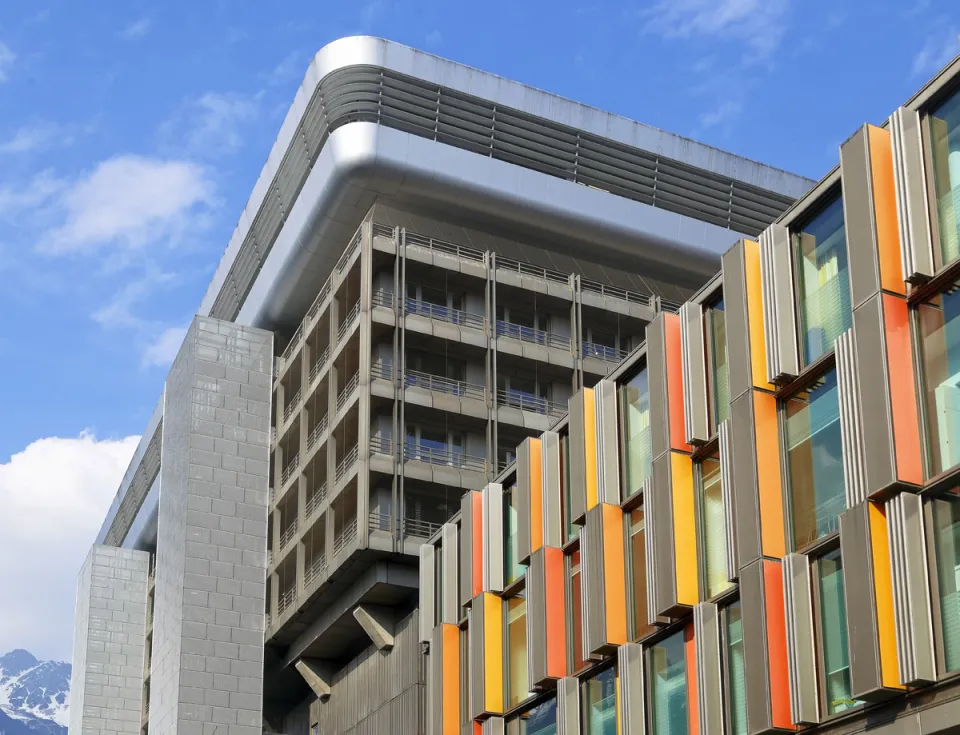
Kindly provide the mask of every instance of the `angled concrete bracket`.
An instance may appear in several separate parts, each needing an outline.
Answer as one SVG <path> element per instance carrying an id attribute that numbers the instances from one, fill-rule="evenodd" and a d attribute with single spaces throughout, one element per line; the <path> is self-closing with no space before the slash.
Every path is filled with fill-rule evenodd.
<path id="1" fill-rule="evenodd" d="M 388 608 L 372 605 L 361 605 L 354 609 L 353 614 L 355 618 L 379 650 L 387 650 L 392 648 L 394 644 L 394 616 L 392 611 Z"/>
<path id="2" fill-rule="evenodd" d="M 330 686 L 330 682 L 332 678 L 332 673 L 328 665 L 324 662 L 316 659 L 306 658 L 301 658 L 295 662 L 295 667 L 319 699 L 325 699 L 329 698 L 331 691 Z"/>

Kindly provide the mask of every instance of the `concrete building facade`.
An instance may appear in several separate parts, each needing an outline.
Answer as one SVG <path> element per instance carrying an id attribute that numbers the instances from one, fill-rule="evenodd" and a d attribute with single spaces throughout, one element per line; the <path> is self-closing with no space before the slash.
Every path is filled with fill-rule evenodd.
<path id="1" fill-rule="evenodd" d="M 165 389 L 96 541 L 94 553 L 133 550 L 148 558 L 141 728 L 144 733 L 424 733 L 440 704 L 425 686 L 443 643 L 424 653 L 423 639 L 437 615 L 417 606 L 428 566 L 419 549 L 436 534 L 455 539 L 457 519 L 490 511 L 466 502 L 522 461 L 527 439 L 553 431 L 572 401 L 614 374 L 622 360 L 643 347 L 650 328 L 675 312 L 713 276 L 729 243 L 764 232 L 814 182 L 378 38 L 347 38 L 321 49 L 310 68 L 165 384 Z M 440 552 L 429 572 L 438 579 L 457 567 L 457 556 Z M 92 631 L 81 604 L 77 619 L 77 644 L 85 650 Z M 495 572 L 475 567 L 464 591 Z M 446 618 L 455 617 L 456 596 L 444 601 Z M 500 526 L 479 524 L 493 543 Z"/>

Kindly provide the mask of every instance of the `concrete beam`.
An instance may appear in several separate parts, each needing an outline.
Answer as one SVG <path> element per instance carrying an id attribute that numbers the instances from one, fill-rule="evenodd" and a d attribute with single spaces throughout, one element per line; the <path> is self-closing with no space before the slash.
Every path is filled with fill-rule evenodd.
<path id="1" fill-rule="evenodd" d="M 331 691 L 330 682 L 332 678 L 332 673 L 329 666 L 325 663 L 317 659 L 303 658 L 296 661 L 295 668 L 300 674 L 319 699 L 325 699 L 329 698 Z"/>
<path id="2" fill-rule="evenodd" d="M 394 644 L 395 621 L 393 611 L 389 608 L 373 605 L 360 605 L 353 610 L 354 617 L 368 635 L 379 650 L 387 650 L 392 648 Z"/>

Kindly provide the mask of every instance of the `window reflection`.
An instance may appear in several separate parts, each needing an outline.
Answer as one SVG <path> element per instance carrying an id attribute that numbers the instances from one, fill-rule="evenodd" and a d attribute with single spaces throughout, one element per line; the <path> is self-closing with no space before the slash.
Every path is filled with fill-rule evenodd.
<path id="1" fill-rule="evenodd" d="M 937 579 L 937 590 L 940 611 L 944 669 L 948 672 L 960 669 L 960 499 L 955 496 L 945 496 L 931 502 L 934 544 L 936 551 Z"/>
<path id="2" fill-rule="evenodd" d="M 954 284 L 946 292 L 918 307 L 918 318 L 928 454 L 928 472 L 933 476 L 960 464 L 960 293 L 959 284 Z"/>
<path id="3" fill-rule="evenodd" d="M 507 611 L 507 629 L 509 657 L 507 662 L 508 676 L 509 707 L 515 707 L 529 695 L 527 663 L 526 605 L 524 597 L 516 597 L 508 600 Z"/>
<path id="4" fill-rule="evenodd" d="M 648 624 L 647 611 L 647 598 L 645 538 L 645 522 L 643 506 L 631 510 L 630 517 L 629 541 L 630 547 L 630 579 L 632 591 L 634 639 L 639 639 L 653 632 L 655 626 Z"/>
<path id="5" fill-rule="evenodd" d="M 820 602 L 821 648 L 823 654 L 825 695 L 827 714 L 836 714 L 861 703 L 851 697 L 851 689 L 844 590 L 843 585 L 843 568 L 839 550 L 835 550 L 820 558 L 817 563 L 817 572 Z"/>
<path id="6" fill-rule="evenodd" d="M 649 652 L 651 679 L 651 691 L 653 735 L 687 735 L 689 731 L 689 721 L 687 687 L 687 665 L 685 655 L 684 631 L 679 631 L 650 647 Z"/>
<path id="7" fill-rule="evenodd" d="M 615 668 L 611 667 L 582 682 L 581 686 L 582 712 L 584 723 L 583 731 L 584 735 L 616 735 L 617 731 L 616 702 L 616 675 Z"/>
<path id="8" fill-rule="evenodd" d="M 960 222 L 957 217 L 960 212 L 960 92 L 957 92 L 930 112 L 927 119 L 931 145 L 937 214 L 939 227 L 942 264 L 946 265 L 960 257 Z"/>
<path id="9" fill-rule="evenodd" d="M 703 579 L 708 599 L 712 598 L 730 588 L 733 584 L 727 579 L 725 517 L 722 497 L 720 463 L 718 455 L 714 455 L 699 462 L 699 492 L 703 573 Z"/>
<path id="10" fill-rule="evenodd" d="M 620 415 L 623 428 L 622 434 L 621 459 L 625 490 L 628 497 L 639 491 L 652 473 L 652 453 L 650 423 L 649 387 L 648 370 L 644 367 L 619 388 Z"/>
<path id="11" fill-rule="evenodd" d="M 503 559 L 504 565 L 504 584 L 510 584 L 521 577 L 525 568 L 519 563 L 518 524 L 516 489 L 512 487 L 505 490 L 503 494 L 503 508 L 504 518 L 503 522 L 506 540 Z"/>
<path id="12" fill-rule="evenodd" d="M 725 611 L 725 634 L 727 669 L 728 680 L 726 684 L 729 707 L 730 735 L 746 735 L 745 674 L 743 652 L 743 633 L 740 600 L 729 604 Z"/>
<path id="13" fill-rule="evenodd" d="M 711 434 L 715 433 L 721 423 L 729 417 L 730 403 L 728 377 L 727 348 L 726 344 L 724 302 L 721 300 L 706 308 L 705 315 L 708 346 L 709 373 L 710 379 L 708 383 L 710 395 L 709 405 Z"/>
<path id="14" fill-rule="evenodd" d="M 573 667 L 572 671 L 577 672 L 587 664 L 583 653 L 582 632 L 581 568 L 580 551 L 575 551 L 570 558 L 570 577 L 569 584 L 571 617 L 569 634 L 572 642 Z"/>
<path id="15" fill-rule="evenodd" d="M 537 705 L 519 716 L 519 729 L 520 735 L 556 735 L 557 730 L 556 715 L 556 700 L 552 698 Z"/>

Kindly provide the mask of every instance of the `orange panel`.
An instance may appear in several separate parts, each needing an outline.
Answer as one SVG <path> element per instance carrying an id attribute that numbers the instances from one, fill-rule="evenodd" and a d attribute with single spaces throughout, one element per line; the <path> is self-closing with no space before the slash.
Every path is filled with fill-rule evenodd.
<path id="1" fill-rule="evenodd" d="M 687 455 L 672 451 L 670 455 L 672 484 L 671 489 L 674 532 L 674 554 L 676 569 L 676 580 L 677 602 L 692 607 L 699 602 L 697 539 L 695 500 L 692 459 Z"/>
<path id="2" fill-rule="evenodd" d="M 484 593 L 482 597 L 484 630 L 483 634 L 484 646 L 483 659 L 485 703 L 483 708 L 486 713 L 498 714 L 503 712 L 504 698 L 503 665 L 503 600 L 494 593 Z"/>
<path id="3" fill-rule="evenodd" d="M 620 645 L 627 641 L 626 599 L 625 553 L 623 513 L 619 506 L 602 503 L 604 578 L 606 617 L 606 635 L 608 643 Z"/>
<path id="4" fill-rule="evenodd" d="M 547 672 L 550 677 L 561 678 L 566 675 L 566 633 L 564 579 L 564 556 L 562 550 L 546 546 L 544 551 L 546 614 Z"/>
<path id="5" fill-rule="evenodd" d="M 444 624 L 442 630 L 442 729 L 443 735 L 459 735 L 460 711 L 460 689 L 459 685 L 460 671 L 460 660 L 459 629 L 456 625 Z"/>
<path id="6" fill-rule="evenodd" d="M 530 456 L 530 524 L 531 553 L 537 551 L 543 544 L 543 498 L 542 475 L 542 444 L 540 438 L 531 438 L 529 446 Z"/>
<path id="7" fill-rule="evenodd" d="M 906 688 L 901 685 L 897 658 L 896 636 L 887 524 L 884 506 L 868 501 L 868 507 L 876 607 L 882 682 L 884 687 L 901 689 Z"/>
<path id="8" fill-rule="evenodd" d="M 682 346 L 680 317 L 675 314 L 665 313 L 664 317 L 669 428 L 670 432 L 670 448 L 677 450 L 691 452 L 691 447 L 685 442 L 684 391 L 682 360 Z"/>
<path id="9" fill-rule="evenodd" d="M 582 393 L 585 435 L 584 439 L 585 445 L 585 465 L 586 511 L 592 509 L 598 503 L 597 470 L 596 425 L 596 412 L 594 390 L 589 388 L 584 388 Z"/>
<path id="10" fill-rule="evenodd" d="M 908 307 L 905 300 L 889 294 L 882 294 L 882 300 L 887 362 L 888 368 L 897 474 L 899 480 L 919 485 L 923 483 L 919 420 L 916 397 Z"/>
<path id="11" fill-rule="evenodd" d="M 688 623 L 684 629 L 684 645 L 686 669 L 687 697 L 687 704 L 689 727 L 688 735 L 699 735 L 698 693 L 697 684 L 697 665 L 693 623 Z"/>
<path id="12" fill-rule="evenodd" d="M 771 720 L 774 727 L 781 729 L 796 729 L 790 714 L 790 698 L 783 583 L 781 563 L 777 561 L 763 560 L 764 598 L 766 624 L 771 702 Z"/>
<path id="13" fill-rule="evenodd" d="M 762 289 L 760 270 L 760 255 L 758 242 L 750 240 L 743 240 L 749 340 L 752 381 L 754 387 L 773 391 L 775 387 L 766 381 L 766 351 L 763 316 Z"/>
<path id="14" fill-rule="evenodd" d="M 869 125 L 867 130 L 870 158 L 879 265 L 882 289 L 905 296 L 906 292 L 900 253 L 899 230 L 894 179 L 891 136 L 888 131 Z"/>
<path id="15" fill-rule="evenodd" d="M 753 396 L 756 444 L 757 469 L 762 552 L 764 556 L 779 559 L 785 555 L 785 539 L 782 490 L 781 484 L 779 435 L 777 419 L 777 407 L 775 397 L 769 393 L 754 390 Z"/>
<path id="16" fill-rule="evenodd" d="M 478 492 L 471 492 L 472 514 L 472 555 L 471 559 L 472 577 L 472 599 L 483 592 L 482 581 L 482 494 Z"/>

